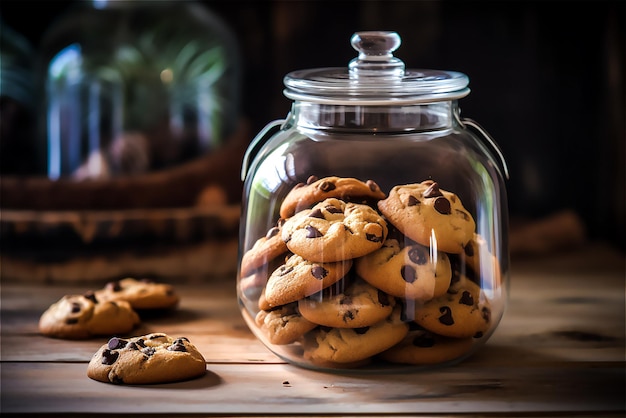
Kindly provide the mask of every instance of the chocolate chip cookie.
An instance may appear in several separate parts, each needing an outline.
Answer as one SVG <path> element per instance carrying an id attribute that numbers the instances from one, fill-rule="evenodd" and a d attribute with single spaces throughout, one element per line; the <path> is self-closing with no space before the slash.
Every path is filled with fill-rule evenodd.
<path id="1" fill-rule="evenodd" d="M 351 259 L 330 263 L 320 263 L 307 260 L 296 254 L 294 254 L 287 259 L 285 263 L 276 269 L 270 276 L 267 282 L 264 293 L 264 299 L 268 306 L 275 307 L 287 304 L 298 300 L 315 293 L 335 283 L 346 275 L 353 263 Z"/>
<path id="2" fill-rule="evenodd" d="M 425 246 L 434 248 L 439 251 L 457 254 L 462 252 L 466 244 L 471 240 L 476 228 L 475 221 L 471 215 L 465 208 L 457 195 L 439 188 L 438 183 L 431 180 L 427 180 L 420 183 L 394 186 L 390 192 L 387 198 L 378 202 L 378 208 L 385 218 L 405 235 L 411 239 Z"/>
<path id="3" fill-rule="evenodd" d="M 334 262 L 356 258 L 367 254 L 381 247 L 387 235 L 387 223 L 377 211 L 367 205 L 351 203 L 347 203 L 339 199 L 329 198 L 317 204 L 311 209 L 303 210 L 285 221 L 282 230 L 282 237 L 290 251 L 301 256 L 306 259 L 317 262 Z"/>
<path id="4" fill-rule="evenodd" d="M 413 243 L 405 246 L 396 239 L 387 239 L 380 249 L 363 257 L 355 260 L 355 267 L 357 274 L 372 285 L 393 296 L 421 301 L 427 301 L 435 297 L 445 294 L 450 284 L 452 273 L 450 261 L 446 253 L 434 251 L 417 243 Z"/>
<path id="5" fill-rule="evenodd" d="M 140 323 L 140 319 L 138 315 L 132 308 L 128 302 L 122 301 L 99 301 L 91 291 L 83 295 L 66 295 L 47 309 L 41 316 L 39 322 L 39 329 L 42 334 L 48 337 L 64 339 L 86 339 L 96 336 L 128 333 Z"/>
<path id="6" fill-rule="evenodd" d="M 367 359 L 393 346 L 402 340 L 408 334 L 409 326 L 400 319 L 400 310 L 397 305 L 390 316 L 374 325 L 360 328 L 334 328 L 320 327 L 306 334 L 303 341 L 304 353 L 303 358 L 314 363 L 352 363 Z"/>
<path id="7" fill-rule="evenodd" d="M 130 277 L 117 281 L 110 282 L 103 288 L 95 292 L 97 299 L 103 301 L 127 301 L 136 310 L 147 310 L 170 309 L 176 307 L 179 302 L 180 298 L 172 285 L 163 283 L 158 283 L 149 279 L 144 279 L 138 280 Z"/>
<path id="8" fill-rule="evenodd" d="M 196 378 L 205 374 L 206 370 L 206 363 L 204 358 L 195 346 L 185 337 L 174 338 L 162 333 L 153 333 L 147 335 L 129 338 L 113 337 L 94 354 L 88 365 L 87 374 L 89 378 L 102 382 L 118 384 L 150 384 L 174 382 Z"/>
<path id="9" fill-rule="evenodd" d="M 249 275 L 256 269 L 268 263 L 272 260 L 280 256 L 288 251 L 287 247 L 281 236 L 281 222 L 280 224 L 271 228 L 266 235 L 258 239 L 249 250 L 244 253 L 241 262 L 241 276 L 244 277 Z"/>
<path id="10" fill-rule="evenodd" d="M 303 317 L 299 311 L 297 303 L 294 302 L 271 310 L 262 310 L 258 312 L 255 318 L 256 323 L 267 337 L 270 343 L 278 345 L 289 344 L 297 340 L 307 332 L 315 328 L 318 325 Z"/>
<path id="11" fill-rule="evenodd" d="M 427 330 L 439 335 L 457 338 L 482 337 L 489 329 L 491 325 L 491 310 L 489 300 L 483 295 L 479 286 L 465 277 L 461 277 L 459 281 L 450 287 L 447 293 L 422 305 L 415 305 L 415 322 Z"/>
<path id="12" fill-rule="evenodd" d="M 357 278 L 346 286 L 342 293 L 331 295 L 324 290 L 298 301 L 298 305 L 301 315 L 310 321 L 325 326 L 343 328 L 358 328 L 372 325 L 388 317 L 392 312 L 396 302 L 395 298 Z"/>
<path id="13" fill-rule="evenodd" d="M 295 186 L 290 191 L 281 204 L 280 212 L 280 216 L 285 219 L 304 209 L 308 209 L 315 204 L 328 198 L 337 198 L 346 202 L 365 203 L 373 203 L 386 197 L 385 193 L 381 189 L 373 180 L 362 181 L 355 178 L 345 178 L 333 176 L 319 179 L 315 175 L 308 178 L 307 183 L 300 183 Z"/>
<path id="14" fill-rule="evenodd" d="M 425 330 L 412 330 L 402 341 L 389 349 L 379 354 L 378 358 L 394 363 L 399 363 L 415 365 L 427 365 L 444 363 L 460 359 L 470 352 L 473 345 L 473 338 L 448 338 L 434 334 Z"/>

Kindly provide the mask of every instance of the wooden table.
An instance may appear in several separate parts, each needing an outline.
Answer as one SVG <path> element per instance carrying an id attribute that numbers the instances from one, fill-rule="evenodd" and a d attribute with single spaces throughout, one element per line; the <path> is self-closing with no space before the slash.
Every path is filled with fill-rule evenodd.
<path id="1" fill-rule="evenodd" d="M 208 373 L 202 378 L 181 383 L 139 386 L 121 386 L 96 382 L 86 377 L 88 360 L 106 340 L 72 341 L 49 339 L 38 334 L 37 323 L 42 311 L 65 294 L 86 291 L 84 287 L 47 286 L 32 284 L 2 283 L 1 396 L 1 411 L 5 413 L 58 414 L 127 416 L 133 414 L 160 414 L 164 416 L 297 416 L 389 416 L 625 416 L 625 295 L 624 254 L 601 244 L 593 244 L 572 252 L 545 257 L 513 261 L 508 309 L 497 331 L 481 351 L 460 365 L 451 368 L 419 372 L 366 375 L 355 373 L 330 374 L 301 369 L 281 361 L 252 336 L 239 313 L 236 301 L 234 279 L 203 283 L 177 285 L 183 299 L 175 314 L 146 320 L 135 335 L 156 331 L 186 336 L 199 347 L 206 359 Z"/>

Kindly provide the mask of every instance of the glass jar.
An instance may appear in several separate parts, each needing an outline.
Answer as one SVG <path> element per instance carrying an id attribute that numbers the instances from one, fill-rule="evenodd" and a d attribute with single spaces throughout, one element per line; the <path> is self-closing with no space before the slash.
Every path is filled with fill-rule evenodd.
<path id="1" fill-rule="evenodd" d="M 48 30 L 40 49 L 39 77 L 45 96 L 41 117 L 41 132 L 46 144 L 41 150 L 49 178 L 99 179 L 138 174 L 166 168 L 218 149 L 235 129 L 238 118 L 239 60 L 238 44 L 232 32 L 219 17 L 197 2 L 157 1 L 94 0 L 78 3 Z"/>
<path id="2" fill-rule="evenodd" d="M 508 246 L 508 214 L 505 181 L 508 169 L 496 144 L 477 123 L 460 117 L 458 101 L 469 93 L 467 75 L 453 71 L 409 70 L 392 54 L 401 44 L 396 32 L 358 32 L 350 40 L 359 55 L 345 68 L 324 68 L 291 72 L 284 78 L 286 96 L 294 101 L 286 119 L 270 123 L 249 146 L 241 169 L 244 184 L 237 291 L 242 314 L 253 333 L 278 357 L 302 367 L 323 370 L 368 370 L 420 368 L 454 364 L 468 357 L 487 341 L 502 318 L 507 299 L 509 261 Z"/>

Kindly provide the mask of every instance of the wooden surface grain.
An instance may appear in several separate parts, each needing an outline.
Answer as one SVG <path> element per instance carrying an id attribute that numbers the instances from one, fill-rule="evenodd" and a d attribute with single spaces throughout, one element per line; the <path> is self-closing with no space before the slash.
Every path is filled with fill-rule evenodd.
<path id="1" fill-rule="evenodd" d="M 322 373 L 287 364 L 266 349 L 247 328 L 238 310 L 234 278 L 198 283 L 177 285 L 182 297 L 180 307 L 170 314 L 146 318 L 134 335 L 155 331 L 187 336 L 200 350 L 207 361 L 207 374 L 199 379 L 179 383 L 137 386 L 122 386 L 100 383 L 86 377 L 88 360 L 106 340 L 69 341 L 46 338 L 38 334 L 37 321 L 46 308 L 65 294 L 85 292 L 85 287 L 50 286 L 34 283 L 2 283 L 1 306 L 1 379 L 0 412 L 5 413 L 101 415 L 122 416 L 160 413 L 165 416 L 322 416 L 326 415 L 365 416 L 623 416 L 625 411 L 625 295 L 624 254 L 603 245 L 590 245 L 575 251 L 543 257 L 513 260 L 509 302 L 502 322 L 485 347 L 466 361 L 453 367 L 406 372 L 350 373 Z"/>

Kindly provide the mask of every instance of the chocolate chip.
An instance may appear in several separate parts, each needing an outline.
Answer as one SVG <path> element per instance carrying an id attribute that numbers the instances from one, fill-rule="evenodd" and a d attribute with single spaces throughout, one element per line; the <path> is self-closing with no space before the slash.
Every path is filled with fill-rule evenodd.
<path id="1" fill-rule="evenodd" d="M 102 358 L 101 363 L 107 365 L 112 365 L 117 360 L 119 356 L 119 352 L 115 351 L 112 351 L 108 349 L 104 349 L 102 353 Z"/>
<path id="2" fill-rule="evenodd" d="M 462 216 L 465 221 L 469 221 L 470 220 L 470 216 L 465 212 L 461 210 L 457 209 L 455 211 L 457 215 L 458 215 Z"/>
<path id="3" fill-rule="evenodd" d="M 324 192 L 329 192 L 335 189 L 336 189 L 336 185 L 333 183 L 328 181 L 324 181 L 318 185 L 318 189 L 319 189 Z"/>
<path id="4" fill-rule="evenodd" d="M 413 267 L 406 265 L 401 267 L 401 275 L 404 281 L 408 283 L 412 283 L 416 281 L 417 279 L 417 273 L 416 271 Z"/>
<path id="5" fill-rule="evenodd" d="M 78 303 L 77 302 L 73 302 L 71 305 L 71 313 L 79 313 L 81 310 L 81 305 Z"/>
<path id="6" fill-rule="evenodd" d="M 467 257 L 471 257 L 474 256 L 474 249 L 471 241 L 464 247 L 464 252 Z"/>
<path id="7" fill-rule="evenodd" d="M 136 340 L 136 342 L 137 346 L 141 347 L 143 347 L 141 348 L 146 347 L 144 340 L 140 338 L 141 339 Z"/>
<path id="8" fill-rule="evenodd" d="M 307 184 L 311 184 L 317 181 L 319 177 L 312 175 L 307 179 Z"/>
<path id="9" fill-rule="evenodd" d="M 78 319 L 76 318 L 69 318 L 64 322 L 68 325 L 73 325 L 78 323 Z"/>
<path id="10" fill-rule="evenodd" d="M 420 200 L 415 197 L 411 195 L 410 195 L 408 199 L 407 204 L 409 207 L 414 206 L 416 206 L 420 204 Z"/>
<path id="11" fill-rule="evenodd" d="M 371 242 L 382 242 L 383 240 L 382 236 L 380 236 L 373 234 L 367 234 L 366 232 L 366 239 Z"/>
<path id="12" fill-rule="evenodd" d="M 139 350 L 139 349 L 138 345 L 134 342 L 130 342 L 127 344 L 127 348 L 130 350 Z"/>
<path id="13" fill-rule="evenodd" d="M 474 304 L 474 300 L 470 292 L 468 291 L 463 291 L 463 292 L 460 299 L 459 300 L 459 304 L 461 304 L 469 306 L 473 306 Z"/>
<path id="14" fill-rule="evenodd" d="M 314 227 L 310 225 L 305 228 L 307 232 L 306 238 L 315 238 L 322 237 L 323 235 L 319 230 Z"/>
<path id="15" fill-rule="evenodd" d="M 326 211 L 331 214 L 343 213 L 342 209 L 334 206 L 333 205 L 329 205 L 325 207 L 325 209 Z"/>
<path id="16" fill-rule="evenodd" d="M 339 302 L 344 305 L 352 304 L 353 302 L 353 301 L 352 297 L 348 295 L 344 295 Z"/>
<path id="17" fill-rule="evenodd" d="M 354 330 L 357 334 L 362 335 L 366 333 L 369 329 L 370 328 L 368 325 L 367 327 L 355 328 L 354 329 Z"/>
<path id="18" fill-rule="evenodd" d="M 489 323 L 491 318 L 491 310 L 487 307 L 483 307 L 481 311 L 482 317 L 486 323 Z"/>
<path id="19" fill-rule="evenodd" d="M 417 347 L 426 348 L 432 347 L 435 345 L 435 341 L 433 337 L 431 335 L 425 334 L 420 334 L 413 339 L 412 344 Z"/>
<path id="20" fill-rule="evenodd" d="M 146 347 L 141 350 L 141 352 L 144 354 L 148 356 L 152 356 L 156 351 L 155 348 L 151 347 Z"/>
<path id="21" fill-rule="evenodd" d="M 438 183 L 434 182 L 423 192 L 423 197 L 427 198 L 431 198 L 440 196 L 444 196 L 443 195 L 439 189 L 439 187 Z"/>
<path id="22" fill-rule="evenodd" d="M 441 324 L 448 326 L 454 325 L 454 320 L 452 316 L 452 312 L 450 308 L 448 306 L 444 306 L 439 309 L 442 314 L 438 319 Z"/>
<path id="23" fill-rule="evenodd" d="M 187 350 L 184 344 L 181 340 L 175 340 L 173 344 L 168 347 L 167 350 L 170 351 L 186 352 Z"/>
<path id="24" fill-rule="evenodd" d="M 328 270 L 321 266 L 317 265 L 316 265 L 311 268 L 311 274 L 315 279 L 320 280 L 324 279 L 328 274 Z"/>
<path id="25" fill-rule="evenodd" d="M 480 331 L 476 333 L 473 337 L 474 338 L 479 339 L 477 338 L 482 338 L 483 336 L 483 332 Z"/>
<path id="26" fill-rule="evenodd" d="M 438 212 L 442 214 L 447 215 L 451 214 L 451 205 L 449 201 L 444 197 L 439 197 L 435 200 L 434 205 L 434 207 L 437 211 Z"/>
<path id="27" fill-rule="evenodd" d="M 321 210 L 322 209 L 316 208 L 318 209 L 314 209 L 308 216 L 314 218 L 325 219 L 325 218 Z"/>
<path id="28" fill-rule="evenodd" d="M 293 267 L 284 265 L 282 265 L 279 269 L 278 274 L 281 276 L 283 276 L 293 271 Z"/>
<path id="29" fill-rule="evenodd" d="M 343 316 L 343 321 L 346 322 L 346 323 L 355 319 L 355 313 L 352 311 L 346 311 Z"/>
<path id="30" fill-rule="evenodd" d="M 115 375 L 116 376 L 111 377 L 111 383 L 115 384 L 119 384 L 120 385 L 124 383 L 123 378 L 119 376 Z"/>
<path id="31" fill-rule="evenodd" d="M 112 337 L 108 342 L 108 347 L 110 350 L 114 350 L 124 348 L 128 343 L 128 341 L 121 339 L 117 337 Z"/>
<path id="32" fill-rule="evenodd" d="M 408 255 L 409 259 L 414 263 L 418 265 L 423 265 L 427 263 L 428 258 L 427 254 L 425 250 L 419 247 L 414 247 L 409 250 Z"/>
<path id="33" fill-rule="evenodd" d="M 376 192 L 380 190 L 379 185 L 378 187 L 377 183 L 372 180 L 368 180 L 367 179 L 366 184 L 372 192 Z"/>
<path id="34" fill-rule="evenodd" d="M 94 303 L 98 303 L 98 300 L 97 300 L 95 295 L 93 291 L 89 291 L 84 294 L 84 297 L 90 300 Z"/>
<path id="35" fill-rule="evenodd" d="M 149 337 L 150 340 L 161 338 L 163 338 L 167 336 L 164 334 L 154 334 Z"/>
<path id="36" fill-rule="evenodd" d="M 389 306 L 390 304 L 390 302 L 389 295 L 388 295 L 384 292 L 380 290 L 378 290 L 377 295 L 378 302 L 383 306 Z"/>

